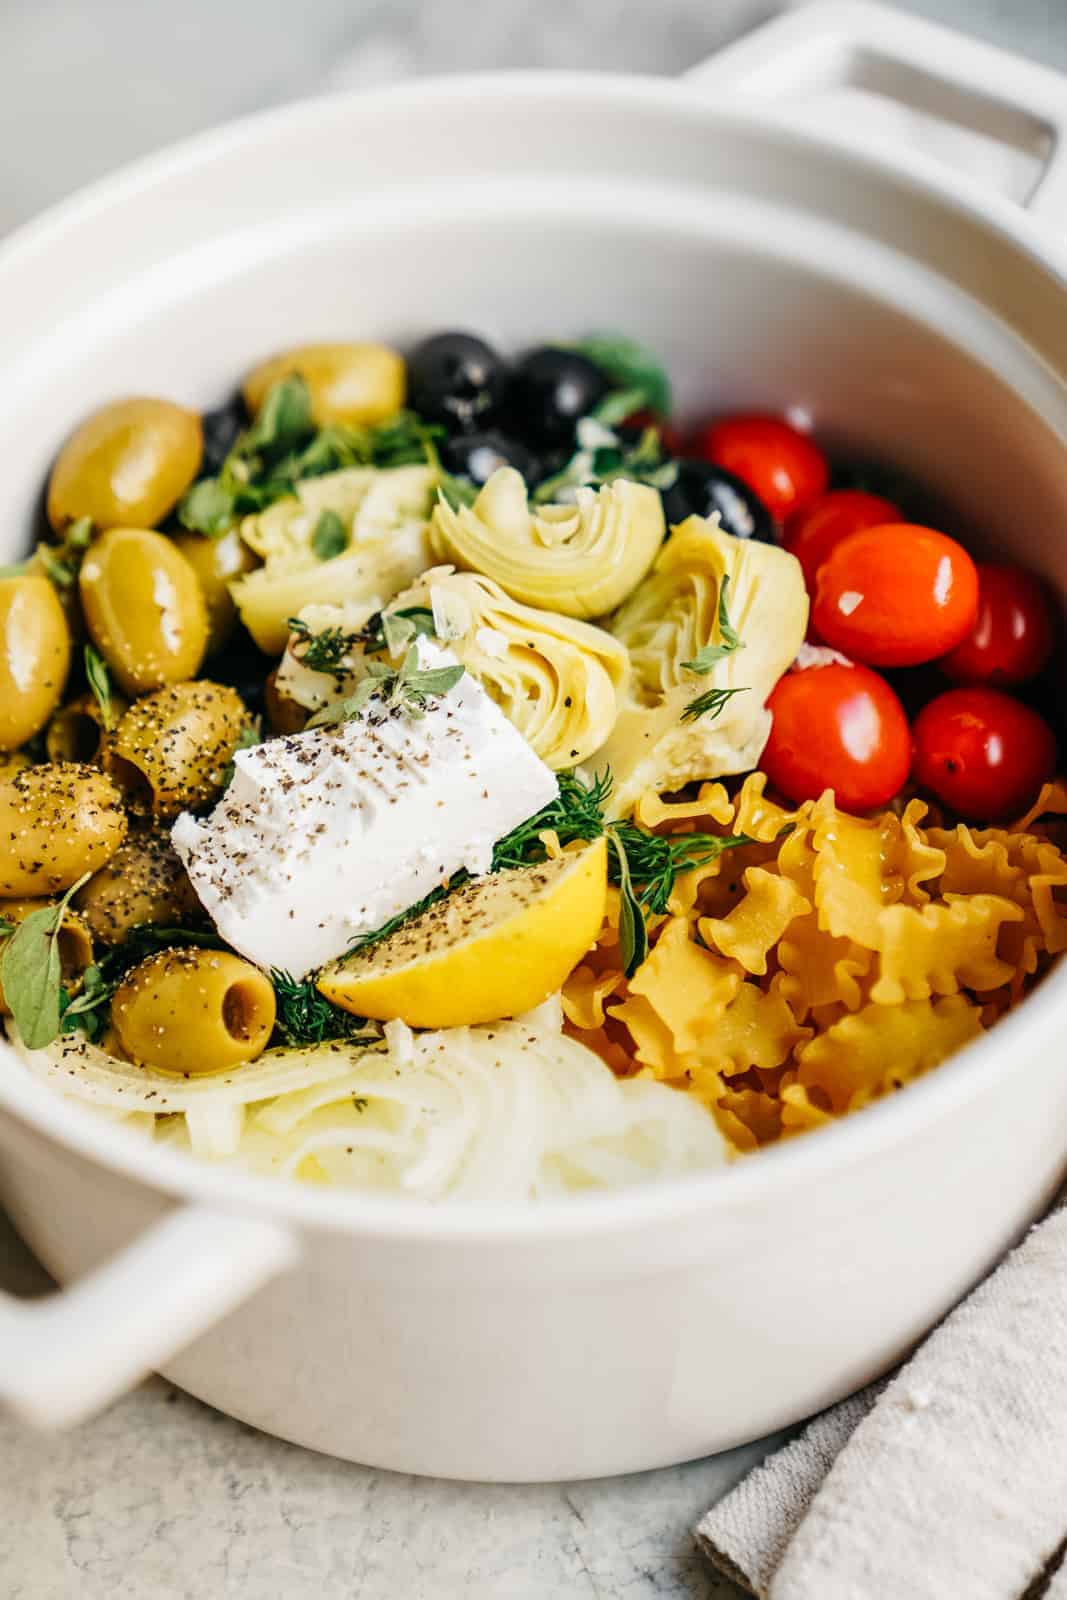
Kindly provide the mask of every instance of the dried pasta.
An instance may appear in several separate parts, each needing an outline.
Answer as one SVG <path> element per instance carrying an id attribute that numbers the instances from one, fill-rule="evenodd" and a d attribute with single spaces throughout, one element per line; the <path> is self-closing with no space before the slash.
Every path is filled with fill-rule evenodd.
<path id="1" fill-rule="evenodd" d="M 869 819 L 839 811 L 830 792 L 790 812 L 766 797 L 764 774 L 754 772 L 731 797 L 723 783 L 704 783 L 692 797 L 646 794 L 637 799 L 635 817 L 664 834 L 702 830 L 745 835 L 751 841 L 678 878 L 666 916 L 650 919 L 650 954 L 628 981 L 620 967 L 617 897 L 613 897 L 601 938 L 563 988 L 566 1028 L 622 1075 L 644 1074 L 686 1089 L 712 1109 L 727 1141 L 738 1154 L 818 1128 L 890 1094 L 931 1069 L 996 1023 L 1067 945 L 1067 861 L 1055 841 L 1056 817 L 1067 814 L 1067 784 L 1047 784 L 1037 807 L 1010 828 L 943 827 L 917 798 Z"/>

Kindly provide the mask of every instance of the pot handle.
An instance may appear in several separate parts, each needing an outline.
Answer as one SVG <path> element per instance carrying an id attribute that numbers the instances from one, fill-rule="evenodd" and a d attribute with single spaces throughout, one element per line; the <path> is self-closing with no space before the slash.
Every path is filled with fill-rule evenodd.
<path id="1" fill-rule="evenodd" d="M 818 98 L 836 90 L 858 89 L 926 118 L 940 124 L 943 138 L 946 125 L 985 139 L 983 168 L 990 166 L 990 142 L 1001 147 L 1007 163 L 1026 164 L 1025 206 L 1053 222 L 1067 222 L 1067 82 L 1058 72 L 945 28 L 869 0 L 812 0 L 762 26 L 686 74 L 683 81 L 702 92 L 751 95 L 771 103 L 794 119 L 797 111 L 818 113 Z M 853 106 L 845 121 L 850 139 L 862 130 L 862 118 Z M 832 126 L 842 127 L 842 107 L 837 107 Z M 893 138 L 900 138 L 900 123 L 891 124 Z M 880 145 L 885 150 L 886 128 L 881 128 Z"/>
<path id="2" fill-rule="evenodd" d="M 299 1249 L 295 1234 L 280 1225 L 192 1203 L 170 1212 L 124 1250 L 70 1287 L 33 1301 L 0 1294 L 0 1398 L 24 1421 L 40 1429 L 73 1425 L 96 1413 L 250 1297 L 261 1286 L 295 1262 Z"/>

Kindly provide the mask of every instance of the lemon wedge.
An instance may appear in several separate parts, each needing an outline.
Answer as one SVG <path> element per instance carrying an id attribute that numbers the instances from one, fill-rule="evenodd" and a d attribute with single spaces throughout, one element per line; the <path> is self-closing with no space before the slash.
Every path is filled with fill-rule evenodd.
<path id="1" fill-rule="evenodd" d="M 544 864 L 501 871 L 467 884 L 365 952 L 343 958 L 324 969 L 318 980 L 319 991 L 331 1002 L 358 1015 L 384 1021 L 398 1019 L 416 1027 L 435 1028 L 492 1022 L 530 1010 L 556 991 L 596 939 L 605 913 L 607 886 L 607 845 L 602 837 L 578 853 L 566 853 Z"/>

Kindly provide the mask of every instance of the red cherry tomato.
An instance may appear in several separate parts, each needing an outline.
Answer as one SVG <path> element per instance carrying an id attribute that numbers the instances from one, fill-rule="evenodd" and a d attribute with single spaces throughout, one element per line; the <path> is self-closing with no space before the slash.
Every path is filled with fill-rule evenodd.
<path id="1" fill-rule="evenodd" d="M 895 692 L 881 676 L 863 666 L 835 663 L 788 673 L 778 682 L 767 703 L 773 717 L 772 731 L 760 763 L 772 785 L 794 804 L 818 797 L 825 789 L 832 788 L 840 807 L 860 813 L 885 804 L 899 792 L 909 773 L 911 744 L 907 718 Z"/>
<path id="2" fill-rule="evenodd" d="M 829 469 L 825 456 L 808 437 L 780 418 L 762 415 L 737 416 L 707 426 L 698 436 L 696 451 L 702 459 L 715 463 L 734 473 L 751 487 L 775 517 L 781 519 L 793 510 L 814 500 L 825 491 L 829 480 Z"/>
<path id="3" fill-rule="evenodd" d="M 811 504 L 792 513 L 786 524 L 783 544 L 801 563 L 809 594 L 814 594 L 817 570 L 845 538 L 868 527 L 901 523 L 901 512 L 892 502 L 864 491 L 844 489 L 829 492 Z"/>
<path id="4" fill-rule="evenodd" d="M 932 529 L 900 522 L 862 530 L 841 541 L 819 569 L 812 618 L 821 639 L 851 657 L 874 666 L 910 666 L 932 660 L 952 650 L 972 629 L 978 609 L 978 577 L 974 562 L 959 543 Z"/>
<path id="5" fill-rule="evenodd" d="M 1015 566 L 990 563 L 978 563 L 979 591 L 978 613 L 972 630 L 941 664 L 946 674 L 956 682 L 968 684 L 987 683 L 1005 685 L 1020 684 L 1036 676 L 1050 657 L 1053 643 L 1053 627 L 1050 606 L 1040 582 L 1025 570 Z"/>
<path id="6" fill-rule="evenodd" d="M 1050 727 L 1036 712 L 1007 694 L 983 686 L 951 689 L 928 703 L 915 720 L 913 770 L 916 781 L 963 818 L 979 822 L 1005 821 L 1025 811 L 1056 767 L 1056 739 Z"/>

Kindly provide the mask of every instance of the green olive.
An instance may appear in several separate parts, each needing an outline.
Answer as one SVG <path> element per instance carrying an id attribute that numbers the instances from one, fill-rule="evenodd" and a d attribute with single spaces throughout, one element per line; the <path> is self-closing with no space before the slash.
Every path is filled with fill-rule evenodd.
<path id="1" fill-rule="evenodd" d="M 118 850 L 126 836 L 127 822 L 119 790 L 106 774 L 81 763 L 56 763 L 28 767 L 0 785 L 0 897 L 13 898 L 54 894 L 71 886 L 81 875 L 98 871 Z"/>
<path id="2" fill-rule="evenodd" d="M 200 416 L 170 402 L 151 398 L 132 398 L 107 404 L 83 422 L 65 442 L 54 465 L 48 487 L 47 515 L 57 533 L 78 518 L 89 517 L 97 529 L 126 526 L 154 527 L 172 510 L 199 471 L 203 446 Z"/>
<path id="3" fill-rule="evenodd" d="M 217 796 L 226 782 L 227 768 L 249 723 L 248 710 L 234 689 L 205 680 L 171 685 L 135 702 L 121 719 L 109 744 L 106 767 L 125 794 L 132 811 L 169 819 L 184 809 L 205 805 Z"/>
<path id="4" fill-rule="evenodd" d="M 279 691 L 277 680 L 277 669 L 266 677 L 264 689 L 264 701 L 268 723 L 272 732 L 282 735 L 289 735 L 302 731 L 305 727 L 311 712 L 294 700 Z"/>
<path id="5" fill-rule="evenodd" d="M 19 772 L 29 767 L 33 764 L 30 758 L 23 750 L 7 752 L 0 751 L 0 784 L 11 778 Z"/>
<path id="6" fill-rule="evenodd" d="M 64 909 L 57 942 L 63 984 L 69 995 L 78 992 L 84 973 L 93 960 L 92 940 L 86 922 L 69 906 Z M 6 922 L 17 925 L 33 912 L 52 904 L 46 897 L 3 901 L 2 916 Z M 0 985 L 0 1013 L 9 1014 L 9 1010 Z"/>
<path id="7" fill-rule="evenodd" d="M 200 913 L 199 901 L 164 828 L 132 832 L 110 861 L 76 894 L 74 902 L 95 939 L 108 946 L 122 943 L 133 928 L 143 925 L 181 926 Z"/>
<path id="8" fill-rule="evenodd" d="M 79 587 L 86 624 L 94 644 L 103 656 L 121 689 L 130 697 L 193 677 L 202 662 L 209 632 L 204 598 L 194 571 L 168 538 L 144 529 L 112 528 L 93 543 L 81 564 Z"/>
<path id="9" fill-rule="evenodd" d="M 186 1074 L 203 1074 L 227 1069 L 255 1059 L 267 1047 L 275 1021 L 275 994 L 268 977 L 250 963 L 226 951 L 185 947 L 161 952 L 141 964 L 129 974 L 114 994 L 111 1017 L 120 1042 L 131 1060 L 163 1070 Z"/>
<path id="10" fill-rule="evenodd" d="M 261 363 L 246 377 L 242 391 L 248 409 L 255 416 L 272 386 L 297 372 L 305 379 L 310 395 L 313 419 L 318 426 L 336 423 L 371 424 L 390 418 L 403 407 L 406 388 L 406 370 L 403 358 L 394 350 L 378 343 L 336 343 L 299 346 Z"/>
<path id="11" fill-rule="evenodd" d="M 53 762 L 72 761 L 98 766 L 102 765 L 108 734 L 100 704 L 93 692 L 86 692 L 56 711 L 48 725 L 45 736 L 45 746 L 48 759 Z M 113 728 L 127 709 L 127 702 L 120 695 L 112 694 L 110 705 L 110 723 Z"/>
<path id="12" fill-rule="evenodd" d="M 206 608 L 208 623 L 207 655 L 213 655 L 226 643 L 236 622 L 237 610 L 229 591 L 229 582 L 261 565 L 235 528 L 217 538 L 209 538 L 197 533 L 186 533 L 175 536 L 172 542 L 193 569 L 199 581 Z"/>
<path id="13" fill-rule="evenodd" d="M 39 731 L 47 722 L 62 695 L 70 665 L 71 641 L 67 621 L 53 586 L 45 577 L 24 574 L 0 579 L 0 749 L 14 750 Z"/>

